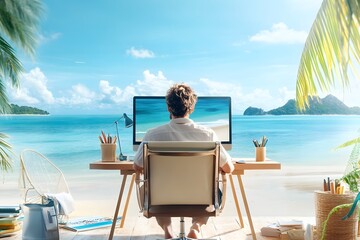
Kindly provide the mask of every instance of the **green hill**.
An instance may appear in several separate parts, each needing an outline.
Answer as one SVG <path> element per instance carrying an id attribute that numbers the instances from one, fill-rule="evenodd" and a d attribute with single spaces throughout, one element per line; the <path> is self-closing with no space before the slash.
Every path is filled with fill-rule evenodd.
<path id="1" fill-rule="evenodd" d="M 11 104 L 11 109 L 10 114 L 30 114 L 45 115 L 49 115 L 49 112 L 37 108 L 26 106 L 19 106 L 15 104 Z"/>
<path id="2" fill-rule="evenodd" d="M 263 115 L 267 114 L 272 115 L 289 115 L 304 114 L 311 115 L 334 114 L 349 115 L 351 114 L 356 115 L 360 115 L 360 107 L 349 107 L 347 106 L 333 95 L 329 95 L 322 99 L 320 98 L 309 99 L 310 103 L 310 107 L 303 112 L 299 112 L 296 108 L 296 101 L 293 99 L 289 100 L 286 104 L 281 107 L 268 111 L 264 111 L 260 108 L 256 108 L 250 107 L 244 111 L 244 115 Z M 251 111 L 247 110 L 251 108 Z M 257 113 L 263 113 L 261 114 L 255 114 Z"/>

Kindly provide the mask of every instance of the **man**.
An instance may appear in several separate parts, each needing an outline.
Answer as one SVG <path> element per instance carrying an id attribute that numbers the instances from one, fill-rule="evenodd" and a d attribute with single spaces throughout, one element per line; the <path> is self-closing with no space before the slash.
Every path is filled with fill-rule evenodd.
<path id="1" fill-rule="evenodd" d="M 198 125 L 189 118 L 191 113 L 193 112 L 197 101 L 197 96 L 193 90 L 188 85 L 182 84 L 174 84 L 168 91 L 166 97 L 166 101 L 171 120 L 169 123 L 150 130 L 144 136 L 143 141 L 218 141 L 217 137 L 214 131 L 204 126 Z M 231 173 L 234 169 L 231 158 L 224 148 L 221 146 L 219 165 L 222 171 L 226 173 Z M 200 228 L 202 225 L 207 223 L 208 217 L 198 217 L 193 219 L 192 223 L 193 223 L 187 236 L 196 239 L 199 237 Z M 157 217 L 157 222 L 164 231 L 166 239 L 173 237 L 171 222 L 171 218 L 167 217 Z M 137 171 L 143 171 L 143 146 L 141 143 L 140 145 L 134 159 L 134 169 Z"/>

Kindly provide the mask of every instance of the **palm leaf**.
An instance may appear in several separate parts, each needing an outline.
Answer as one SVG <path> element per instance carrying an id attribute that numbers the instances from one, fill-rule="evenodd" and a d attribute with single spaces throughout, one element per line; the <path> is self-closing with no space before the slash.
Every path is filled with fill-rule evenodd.
<path id="1" fill-rule="evenodd" d="M 0 170 L 5 171 L 5 172 L 10 170 L 11 168 L 12 161 L 11 154 L 13 154 L 11 145 L 7 142 L 6 143 L 5 138 L 7 138 L 7 135 L 0 133 Z"/>
<path id="2" fill-rule="evenodd" d="M 43 11 L 41 0 L 0 0 L 0 114 L 7 112 L 10 108 L 6 94 L 6 87 L 5 82 L 10 81 L 13 86 L 19 86 L 19 77 L 23 69 L 22 65 L 15 55 L 14 49 L 8 42 L 8 40 L 15 44 L 31 55 L 35 53 L 36 41 L 38 34 L 37 30 L 41 14 Z M 11 168 L 11 145 L 5 141 L 6 135 L 0 132 L 0 170 L 7 171 Z"/>
<path id="3" fill-rule="evenodd" d="M 313 24 L 307 39 L 305 45 L 301 58 L 297 76 L 296 91 L 296 97 L 297 107 L 302 110 L 309 106 L 309 96 L 318 96 L 318 92 L 329 92 L 331 89 L 340 86 L 343 90 L 349 86 L 348 69 L 350 64 L 351 69 L 355 75 L 358 75 L 356 68 L 352 65 L 352 59 L 360 63 L 360 36 L 359 32 L 360 14 L 360 3 L 356 0 L 324 0 Z"/>
<path id="4" fill-rule="evenodd" d="M 342 144 L 335 148 L 337 149 L 344 148 L 358 143 L 359 145 L 360 143 L 360 137 L 353 139 L 346 142 Z"/>
<path id="5" fill-rule="evenodd" d="M 0 113 L 6 113 L 10 108 L 6 94 L 5 87 L 5 80 L 10 79 L 13 86 L 18 87 L 19 85 L 19 76 L 23 69 L 22 65 L 15 55 L 14 50 L 0 35 Z"/>
<path id="6" fill-rule="evenodd" d="M 7 36 L 16 44 L 28 53 L 32 55 L 34 54 L 36 44 L 36 40 L 38 36 L 37 27 L 40 21 L 40 17 L 43 10 L 42 5 L 40 0 L 18 0 L 14 1 L 0 0 L 0 30 Z"/>

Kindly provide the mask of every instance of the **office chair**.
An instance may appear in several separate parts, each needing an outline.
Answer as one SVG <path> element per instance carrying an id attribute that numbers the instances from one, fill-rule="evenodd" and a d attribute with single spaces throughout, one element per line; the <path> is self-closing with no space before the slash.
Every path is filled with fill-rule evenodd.
<path id="1" fill-rule="evenodd" d="M 220 143 L 216 142 L 180 142 L 150 141 L 143 144 L 143 152 L 144 166 L 143 175 L 137 175 L 137 194 L 140 209 L 145 217 L 180 217 L 180 230 L 179 239 L 187 239 L 185 236 L 185 230 L 184 217 L 194 217 L 217 216 L 223 208 L 225 202 L 226 190 L 226 176 L 219 177 L 219 165 Z M 222 200 L 219 199 L 219 189 L 220 181 L 222 184 Z M 139 185 L 143 182 L 143 186 Z"/>

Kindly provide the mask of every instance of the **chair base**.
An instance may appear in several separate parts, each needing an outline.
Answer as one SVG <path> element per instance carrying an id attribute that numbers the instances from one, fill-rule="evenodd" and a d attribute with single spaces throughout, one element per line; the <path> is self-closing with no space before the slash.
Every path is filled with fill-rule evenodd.
<path id="1" fill-rule="evenodd" d="M 171 238 L 171 240 L 194 240 L 194 238 L 191 238 L 185 237 L 185 224 L 184 217 L 180 217 L 180 234 L 179 234 L 180 236 L 176 238 Z M 207 237 L 206 240 L 216 240 L 218 239 L 209 239 Z M 206 239 L 201 238 L 201 239 L 198 240 L 205 240 Z M 163 240 L 167 240 L 169 239 L 165 239 Z M 158 240 L 160 240 L 159 238 Z"/>
<path id="2" fill-rule="evenodd" d="M 193 238 L 183 237 L 179 237 L 177 238 L 173 238 L 170 240 L 196 240 Z M 202 238 L 200 239 L 196 239 L 199 240 L 218 240 L 216 239 Z"/>

